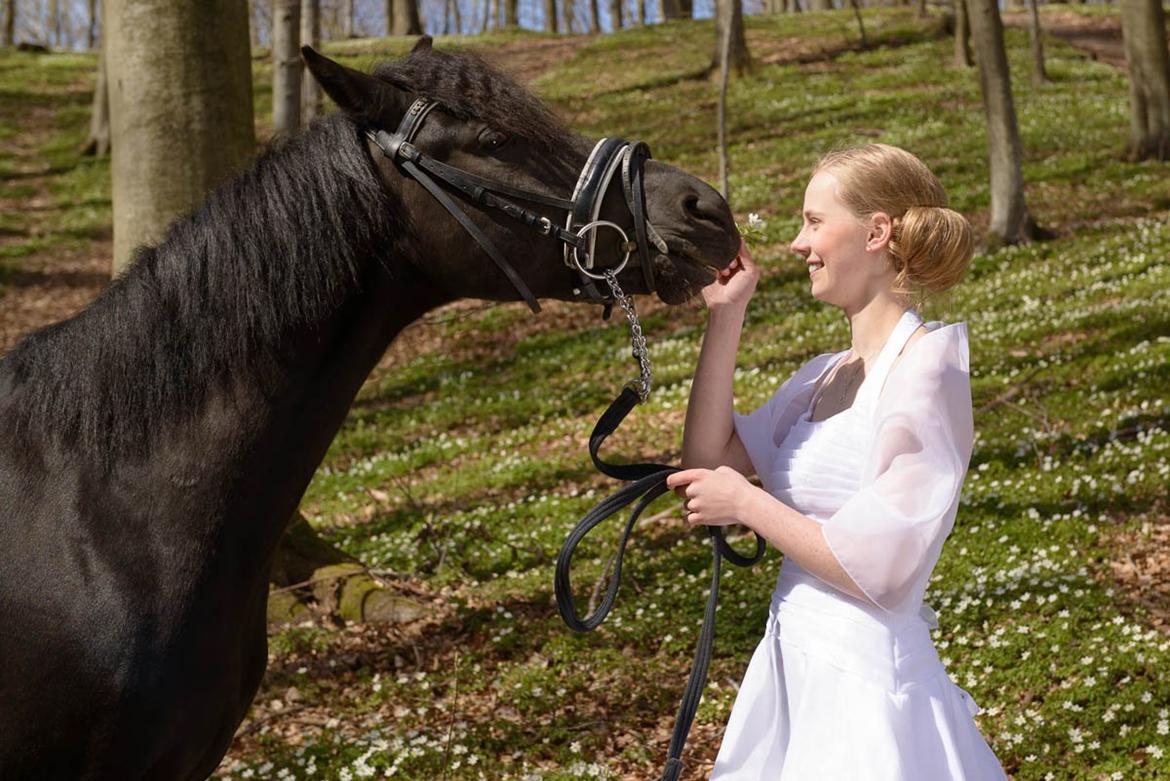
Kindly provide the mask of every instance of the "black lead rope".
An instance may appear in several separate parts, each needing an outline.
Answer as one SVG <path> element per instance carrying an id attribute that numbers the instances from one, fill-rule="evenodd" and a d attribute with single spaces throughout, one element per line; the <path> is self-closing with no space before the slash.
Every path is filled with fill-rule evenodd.
<path id="1" fill-rule="evenodd" d="M 576 632 L 595 630 L 605 619 L 613 606 L 620 582 L 621 567 L 626 545 L 639 516 L 652 501 L 667 491 L 666 476 L 682 470 L 667 465 L 647 463 L 623 465 L 606 463 L 597 455 L 600 447 L 639 401 L 639 395 L 627 386 L 599 419 L 590 438 L 589 451 L 596 468 L 608 476 L 630 482 L 599 504 L 582 519 L 568 536 L 557 557 L 554 588 L 559 612 L 567 625 Z M 723 537 L 722 527 L 708 526 L 713 556 L 711 588 L 697 645 L 693 665 L 678 712 L 661 781 L 677 781 L 684 767 L 681 757 L 705 684 L 714 640 L 714 629 L 722 558 L 726 558 L 737 566 L 749 566 L 759 561 L 765 553 L 765 540 L 756 533 L 756 551 L 750 557 L 737 553 Z M 614 570 L 599 606 L 593 614 L 583 618 L 578 613 L 571 586 L 570 565 L 576 547 L 593 528 L 639 498 L 624 528 L 615 557 Z"/>

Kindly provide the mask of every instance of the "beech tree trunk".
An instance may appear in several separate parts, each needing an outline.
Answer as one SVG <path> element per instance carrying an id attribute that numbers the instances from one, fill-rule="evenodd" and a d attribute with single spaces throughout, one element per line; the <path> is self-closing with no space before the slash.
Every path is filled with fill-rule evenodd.
<path id="1" fill-rule="evenodd" d="M 1045 66 L 1042 39 L 1042 31 L 1039 18 L 1037 0 L 1028 0 L 1030 22 L 1029 27 L 1030 42 L 1033 65 L 1031 76 L 1033 85 L 1038 85 L 1049 81 Z"/>
<path id="2" fill-rule="evenodd" d="M 832 10 L 832 4 L 831 0 L 809 0 L 807 7 L 811 11 L 815 11 Z"/>
<path id="3" fill-rule="evenodd" d="M 417 0 L 392 0 L 394 5 L 393 36 L 407 36 L 420 35 L 422 31 Z"/>
<path id="4" fill-rule="evenodd" d="M 393 35 L 394 25 L 394 6 L 395 0 L 385 0 L 384 17 L 385 15 L 385 35 L 389 36 Z"/>
<path id="5" fill-rule="evenodd" d="M 726 26 L 730 23 L 729 66 L 738 75 L 745 73 L 750 67 L 750 57 L 747 47 L 744 32 L 742 9 L 742 0 L 716 0 L 716 37 L 714 53 L 710 66 L 711 70 L 719 69 L 721 61 L 721 44 Z"/>
<path id="6" fill-rule="evenodd" d="M 301 0 L 276 0 L 273 17 L 272 47 L 273 65 L 273 120 L 275 133 L 291 134 L 300 128 L 301 86 L 303 67 L 299 47 Z"/>
<path id="7" fill-rule="evenodd" d="M 611 29 L 615 32 L 620 30 L 624 26 L 622 0 L 609 0 L 608 5 L 608 11 L 611 23 Z"/>
<path id="8" fill-rule="evenodd" d="M 109 105 L 104 46 L 98 52 L 98 67 L 91 113 L 91 120 L 89 136 L 82 148 L 82 154 L 103 157 L 110 153 L 110 136 Z"/>
<path id="9" fill-rule="evenodd" d="M 1026 208 L 1022 170 L 1022 153 L 1003 35 L 1003 27 L 996 0 L 967 0 L 972 38 L 975 49 L 988 132 L 991 197 L 991 216 L 989 230 L 989 245 L 1012 244 L 1032 238 L 1035 228 Z"/>
<path id="10" fill-rule="evenodd" d="M 967 0 L 954 0 L 955 25 L 954 56 L 955 64 L 960 67 L 970 67 L 974 65 L 970 45 L 970 30 Z"/>
<path id="11" fill-rule="evenodd" d="M 518 0 L 504 0 L 504 25 L 505 29 L 514 29 L 518 27 Z"/>
<path id="12" fill-rule="evenodd" d="M 599 0 L 589 0 L 589 11 L 590 15 L 589 24 L 589 32 L 595 34 L 600 33 L 600 17 Z"/>
<path id="13" fill-rule="evenodd" d="M 199 205 L 208 190 L 230 178 L 247 164 L 254 152 L 252 81 L 246 0 L 107 0 L 103 29 L 112 142 L 111 168 L 114 233 L 114 273 L 126 266 L 137 246 L 158 241 L 171 221 Z"/>
<path id="14" fill-rule="evenodd" d="M 298 45 L 296 54 L 298 63 L 301 67 L 301 125 L 306 126 L 322 112 L 322 90 L 309 70 L 303 66 Z M 320 0 L 302 0 L 300 24 L 300 45 L 307 45 L 319 49 L 321 36 L 320 13 Z"/>
<path id="15" fill-rule="evenodd" d="M 557 5 L 556 0 L 544 0 L 543 4 L 545 21 L 544 27 L 546 32 L 558 33 Z"/>
<path id="16" fill-rule="evenodd" d="M 354 0 L 342 0 L 339 11 L 341 36 L 345 39 L 354 38 Z"/>
<path id="17" fill-rule="evenodd" d="M 1170 159 L 1170 56 L 1167 48 L 1165 15 L 1161 0 L 1121 0 L 1120 6 L 1125 50 L 1130 79 L 1130 136 L 1127 148 L 1127 158 L 1134 161 L 1152 158 L 1164 161 Z"/>

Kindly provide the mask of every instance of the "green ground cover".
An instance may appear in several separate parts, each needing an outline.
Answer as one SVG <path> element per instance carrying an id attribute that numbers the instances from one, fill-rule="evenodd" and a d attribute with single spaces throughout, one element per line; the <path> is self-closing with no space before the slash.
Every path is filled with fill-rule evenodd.
<path id="1" fill-rule="evenodd" d="M 323 534 L 379 571 L 405 574 L 445 606 L 442 618 L 421 637 L 404 640 L 393 630 L 308 623 L 273 632 L 265 687 L 218 778 L 542 779 L 656 777 L 690 660 L 709 580 L 709 551 L 700 532 L 683 528 L 668 496 L 649 509 L 626 557 L 619 605 L 605 627 L 585 637 L 569 634 L 552 605 L 552 561 L 569 528 L 613 486 L 594 474 L 584 447 L 593 422 L 633 369 L 623 327 L 580 316 L 542 330 L 522 305 L 507 305 L 426 326 L 439 346 L 371 376 L 305 498 L 304 511 Z M 933 635 L 949 673 L 984 708 L 976 721 L 1015 780 L 1170 778 L 1170 640 L 1109 576 L 1112 539 L 1166 521 L 1170 462 L 1170 196 L 1165 165 L 1123 163 L 1127 91 L 1124 75 L 1057 41 L 1047 41 L 1049 85 L 1029 84 L 1026 32 L 1008 30 L 1031 211 L 1058 239 L 979 255 L 956 293 L 924 314 L 968 323 L 977 436 L 962 506 L 926 596 L 941 620 Z M 766 272 L 749 313 L 736 379 L 737 408 L 752 409 L 808 358 L 848 345 L 848 327 L 833 310 L 810 299 L 803 267 L 787 251 L 811 162 L 834 145 L 879 140 L 908 147 L 939 173 L 958 208 L 983 227 L 988 206 L 985 134 L 975 73 L 951 67 L 951 42 L 908 11 L 876 8 L 865 15 L 874 50 L 858 52 L 855 22 L 846 12 L 747 18 L 749 44 L 764 64 L 729 89 L 732 194 L 738 217 L 760 212 L 766 223 L 753 251 Z M 645 139 L 660 158 L 715 180 L 715 87 L 693 74 L 711 53 L 712 23 L 686 21 L 598 38 L 555 63 L 534 87 L 580 130 Z M 655 370 L 655 394 L 629 418 L 611 449 L 629 458 L 677 462 L 684 410 L 706 316 L 695 306 L 672 309 L 641 302 Z M 745 664 L 761 634 L 780 557 L 772 551 L 752 570 L 726 569 L 710 683 L 688 748 L 692 769 L 713 756 Z M 585 602 L 616 540 L 618 522 L 579 551 L 573 577 Z M 325 50 L 361 67 L 406 47 L 383 42 L 352 42 Z M 257 59 L 257 125 L 262 131 L 271 104 L 266 61 Z M 100 164 L 80 176 L 79 193 L 107 174 Z M 477 39 L 439 40 L 437 45 L 477 46 Z M 541 38 L 527 34 L 497 38 L 495 44 Z"/>

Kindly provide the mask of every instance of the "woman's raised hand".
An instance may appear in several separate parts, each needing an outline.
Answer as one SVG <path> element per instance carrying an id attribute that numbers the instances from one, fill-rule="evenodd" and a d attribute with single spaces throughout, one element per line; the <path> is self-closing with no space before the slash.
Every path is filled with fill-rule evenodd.
<path id="1" fill-rule="evenodd" d="M 740 248 L 737 255 L 726 268 L 719 272 L 715 281 L 701 290 L 707 308 L 712 309 L 730 305 L 745 307 L 754 293 L 760 274 L 759 268 L 754 262 L 742 238 Z"/>

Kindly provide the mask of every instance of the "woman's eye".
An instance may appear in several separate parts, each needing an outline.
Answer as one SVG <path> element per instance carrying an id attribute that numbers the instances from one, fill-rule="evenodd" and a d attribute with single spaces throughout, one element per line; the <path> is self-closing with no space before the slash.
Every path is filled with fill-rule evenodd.
<path id="1" fill-rule="evenodd" d="M 507 143 L 508 139 L 507 135 L 499 131 L 491 129 L 485 129 L 480 136 L 480 143 L 483 148 L 492 151 L 502 148 Z"/>

